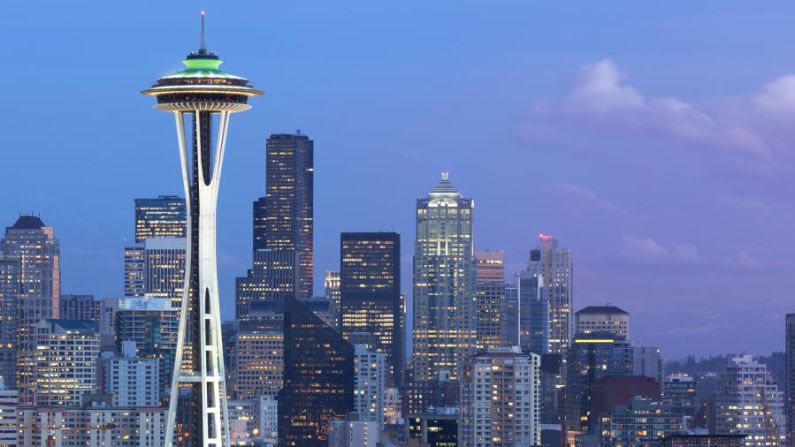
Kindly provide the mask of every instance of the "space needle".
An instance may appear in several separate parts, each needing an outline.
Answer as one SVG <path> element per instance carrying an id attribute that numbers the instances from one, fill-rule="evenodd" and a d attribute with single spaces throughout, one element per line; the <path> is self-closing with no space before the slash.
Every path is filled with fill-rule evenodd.
<path id="1" fill-rule="evenodd" d="M 183 62 L 185 70 L 159 78 L 152 87 L 141 93 L 157 98 L 156 110 L 174 113 L 187 209 L 187 238 L 188 242 L 177 346 L 165 438 L 165 447 L 180 445 L 195 447 L 225 447 L 230 445 L 216 262 L 216 215 L 218 192 L 230 117 L 231 113 L 249 110 L 248 98 L 263 94 L 251 85 L 247 79 L 224 72 L 219 68 L 222 63 L 218 56 L 206 49 L 204 34 L 204 10 L 201 14 L 201 44 L 198 51 L 190 53 Z M 176 435 L 178 407 L 188 415 Z M 189 397 L 178 405 L 181 390 L 190 389 Z"/>

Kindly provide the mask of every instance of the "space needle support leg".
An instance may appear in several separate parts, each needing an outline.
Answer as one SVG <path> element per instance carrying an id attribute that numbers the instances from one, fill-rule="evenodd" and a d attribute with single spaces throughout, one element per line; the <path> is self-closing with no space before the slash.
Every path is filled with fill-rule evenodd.
<path id="1" fill-rule="evenodd" d="M 186 328 L 189 296 L 189 281 L 191 269 L 190 248 L 186 245 L 186 257 L 185 274 L 179 318 L 178 332 L 171 389 L 164 444 L 165 447 L 173 447 L 176 424 L 177 405 L 183 353 L 184 349 L 184 340 Z M 174 112 L 176 124 L 182 175 L 186 201 L 186 209 L 190 209 L 190 171 L 189 164 L 190 160 L 187 152 L 184 117 L 183 112 Z M 191 242 L 191 213 L 187 212 L 186 244 Z"/>

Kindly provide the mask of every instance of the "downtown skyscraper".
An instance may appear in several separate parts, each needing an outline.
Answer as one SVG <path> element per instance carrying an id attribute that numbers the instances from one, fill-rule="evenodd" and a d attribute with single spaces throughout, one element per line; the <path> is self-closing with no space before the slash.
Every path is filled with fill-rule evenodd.
<path id="1" fill-rule="evenodd" d="M 182 238 L 186 237 L 186 229 L 187 221 L 185 203 L 185 199 L 178 196 L 163 195 L 156 198 L 141 198 L 135 199 L 135 242 L 142 242 L 146 239 L 166 237 L 175 237 Z"/>
<path id="2" fill-rule="evenodd" d="M 288 447 L 311 447 L 328 445 L 329 421 L 342 418 L 355 409 L 354 392 L 354 347 L 297 299 L 291 298 L 285 302 L 284 319 L 284 376 L 283 387 L 278 394 L 278 445 Z"/>
<path id="3" fill-rule="evenodd" d="M 268 249 L 278 251 L 294 252 L 297 294 L 300 299 L 313 298 L 313 271 L 314 267 L 313 236 L 313 215 L 314 143 L 309 137 L 299 133 L 293 134 L 274 134 L 269 137 L 266 144 L 266 195 L 253 203 L 254 223 L 253 246 L 254 250 Z"/>
<path id="4" fill-rule="evenodd" d="M 476 298 L 477 344 L 478 349 L 488 349 L 502 346 L 504 328 L 503 304 L 505 297 L 504 264 L 504 252 L 495 250 L 480 250 L 475 252 L 476 266 L 476 283 L 477 291 Z"/>
<path id="5" fill-rule="evenodd" d="M 412 358 L 413 380 L 410 396 L 410 412 L 419 413 L 431 406 L 439 406 L 435 402 L 443 382 L 452 385 L 453 395 L 458 385 L 465 360 L 474 353 L 476 344 L 475 267 L 473 244 L 473 219 L 474 203 L 472 199 L 463 197 L 451 183 L 447 173 L 443 173 L 440 181 L 426 197 L 416 200 L 416 238 L 414 264 L 414 353 Z"/>
<path id="6" fill-rule="evenodd" d="M 392 384 L 397 385 L 402 384 L 403 360 L 403 344 L 404 332 L 402 327 L 400 283 L 400 234 L 387 232 L 373 232 L 369 233 L 342 233 L 340 245 L 340 331 L 347 341 L 354 333 L 367 333 L 375 339 L 373 348 L 375 352 L 385 354 L 390 365 Z"/>
<path id="7" fill-rule="evenodd" d="M 541 234 L 539 238 L 539 247 L 530 251 L 530 257 L 528 265 L 528 274 L 536 276 L 539 280 L 538 286 L 541 290 L 543 300 L 547 308 L 547 328 L 545 336 L 546 346 L 546 353 L 565 355 L 570 344 L 572 328 L 573 290 L 573 269 L 570 249 L 560 248 L 555 237 Z"/>
<path id="8" fill-rule="evenodd" d="M 53 228 L 46 226 L 39 217 L 31 215 L 23 215 L 10 227 L 6 228 L 5 236 L 0 243 L 0 248 L 4 260 L 18 263 L 19 268 L 18 273 L 19 294 L 16 301 L 16 322 L 17 386 L 20 392 L 20 404 L 33 404 L 35 389 L 34 371 L 35 367 L 36 341 L 35 336 L 40 319 L 59 318 L 60 280 L 60 243 L 55 237 Z"/>

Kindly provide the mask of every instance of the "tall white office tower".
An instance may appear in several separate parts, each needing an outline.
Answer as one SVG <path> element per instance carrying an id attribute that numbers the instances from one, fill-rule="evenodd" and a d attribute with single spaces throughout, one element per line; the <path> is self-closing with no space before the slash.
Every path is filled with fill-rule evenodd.
<path id="1" fill-rule="evenodd" d="M 185 70 L 158 79 L 151 88 L 141 93 L 157 98 L 156 109 L 174 114 L 186 201 L 188 252 L 176 357 L 179 363 L 184 351 L 192 352 L 189 368 L 175 368 L 167 424 L 165 446 L 172 447 L 176 438 L 180 445 L 210 447 L 228 446 L 230 442 L 225 390 L 225 382 L 216 261 L 216 215 L 218 192 L 229 123 L 231 113 L 249 110 L 248 98 L 263 94 L 251 86 L 246 79 L 223 72 L 220 68 L 222 62 L 217 55 L 207 50 L 204 43 L 204 15 L 202 11 L 201 47 L 197 52 L 190 53 L 184 61 Z M 189 390 L 189 402 L 185 407 L 186 418 L 177 428 L 177 412 L 181 389 Z"/>

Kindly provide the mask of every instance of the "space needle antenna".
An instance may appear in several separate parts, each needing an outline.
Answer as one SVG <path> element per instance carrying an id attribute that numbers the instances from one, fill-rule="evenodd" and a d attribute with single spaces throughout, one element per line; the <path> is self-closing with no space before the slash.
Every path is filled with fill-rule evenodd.
<path id="1" fill-rule="evenodd" d="M 205 36 L 205 16 L 206 14 L 204 10 L 201 10 L 200 14 L 201 18 L 200 44 L 200 51 L 206 51 Z"/>

